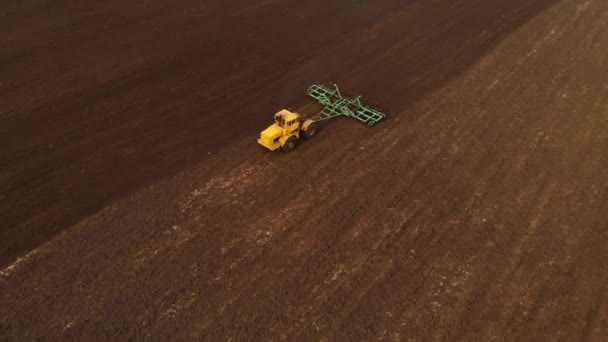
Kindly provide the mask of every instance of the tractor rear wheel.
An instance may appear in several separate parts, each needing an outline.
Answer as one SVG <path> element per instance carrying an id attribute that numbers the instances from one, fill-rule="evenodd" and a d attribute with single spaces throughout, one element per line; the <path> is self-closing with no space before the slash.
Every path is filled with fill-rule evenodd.
<path id="1" fill-rule="evenodd" d="M 294 136 L 290 136 L 292 137 L 288 138 L 282 147 L 282 150 L 286 152 L 288 152 L 292 151 L 295 147 L 297 143 L 297 138 Z"/>
<path id="2" fill-rule="evenodd" d="M 307 126 L 305 130 L 303 130 L 303 134 L 306 139 L 310 138 L 316 135 L 318 131 L 318 123 L 316 122 L 310 122 Z"/>

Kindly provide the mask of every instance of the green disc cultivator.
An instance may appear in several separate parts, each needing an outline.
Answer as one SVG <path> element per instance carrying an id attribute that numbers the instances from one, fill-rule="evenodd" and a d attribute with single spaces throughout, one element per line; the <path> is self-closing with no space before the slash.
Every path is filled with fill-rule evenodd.
<path id="1" fill-rule="evenodd" d="M 362 104 L 360 100 L 361 96 L 354 98 L 345 97 L 341 93 L 337 85 L 333 83 L 333 89 L 322 85 L 313 85 L 309 87 L 307 94 L 318 101 L 324 108 L 317 116 L 314 121 L 325 121 L 340 116 L 344 116 L 351 117 L 368 125 L 372 126 L 387 116 L 386 114 Z"/>

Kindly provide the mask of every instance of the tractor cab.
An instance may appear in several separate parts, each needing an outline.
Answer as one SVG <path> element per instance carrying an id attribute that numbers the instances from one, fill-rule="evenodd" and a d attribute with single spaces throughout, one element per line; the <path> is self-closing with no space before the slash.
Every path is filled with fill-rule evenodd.
<path id="1" fill-rule="evenodd" d="M 297 128 L 297 124 L 299 124 L 299 115 L 295 113 L 291 112 L 287 110 L 282 110 L 275 114 L 275 124 L 279 127 L 283 129 L 287 129 L 291 128 L 293 129 Z"/>

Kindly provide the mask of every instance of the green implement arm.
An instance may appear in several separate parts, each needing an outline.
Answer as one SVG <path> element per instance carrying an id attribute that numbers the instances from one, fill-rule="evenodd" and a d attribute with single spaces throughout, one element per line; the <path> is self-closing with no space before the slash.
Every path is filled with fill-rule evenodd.
<path id="1" fill-rule="evenodd" d="M 361 96 L 354 98 L 345 97 L 341 93 L 337 85 L 333 83 L 333 89 L 329 87 L 321 85 L 313 85 L 309 87 L 307 94 L 318 101 L 324 107 L 314 120 L 317 121 L 325 121 L 340 116 L 345 116 L 354 118 L 370 126 L 372 126 L 387 116 L 385 114 L 362 104 L 360 100 Z"/>

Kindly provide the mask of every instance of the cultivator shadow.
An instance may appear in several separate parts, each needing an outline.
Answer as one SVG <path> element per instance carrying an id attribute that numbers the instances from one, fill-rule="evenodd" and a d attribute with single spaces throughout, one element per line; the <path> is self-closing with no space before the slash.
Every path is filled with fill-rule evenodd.
<path id="1" fill-rule="evenodd" d="M 350 98 L 343 95 L 335 83 L 332 88 L 322 85 L 313 85 L 309 87 L 307 94 L 318 101 L 325 108 L 316 116 L 315 121 L 325 121 L 340 116 L 347 116 L 355 119 L 370 126 L 372 126 L 386 117 L 386 114 L 361 103 L 361 95 L 354 98 Z"/>

